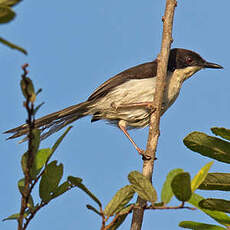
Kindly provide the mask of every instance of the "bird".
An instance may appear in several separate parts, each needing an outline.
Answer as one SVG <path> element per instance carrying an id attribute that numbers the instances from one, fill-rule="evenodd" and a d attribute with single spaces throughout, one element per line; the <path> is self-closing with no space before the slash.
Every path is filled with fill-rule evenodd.
<path id="1" fill-rule="evenodd" d="M 90 95 L 86 101 L 47 115 L 35 120 L 35 127 L 41 130 L 41 140 L 42 140 L 73 122 L 85 116 L 90 115 L 92 116 L 91 122 L 95 122 L 99 120 L 104 120 L 111 124 L 116 125 L 128 138 L 139 154 L 143 155 L 143 150 L 139 148 L 127 131 L 130 129 L 143 128 L 149 125 L 151 113 L 155 111 L 151 106 L 154 99 L 154 94 L 156 87 L 156 79 L 158 58 L 153 61 L 149 62 L 132 67 L 116 75 L 103 83 Z M 223 67 L 215 63 L 208 62 L 197 53 L 191 50 L 179 48 L 175 48 L 170 50 L 167 69 L 166 83 L 162 101 L 161 115 L 163 115 L 176 100 L 180 92 L 183 82 L 202 69 L 208 68 L 217 69 L 222 69 Z M 29 130 L 27 123 L 4 132 L 14 134 L 7 139 L 16 138 L 27 134 Z M 25 137 L 22 141 L 26 141 Z"/>

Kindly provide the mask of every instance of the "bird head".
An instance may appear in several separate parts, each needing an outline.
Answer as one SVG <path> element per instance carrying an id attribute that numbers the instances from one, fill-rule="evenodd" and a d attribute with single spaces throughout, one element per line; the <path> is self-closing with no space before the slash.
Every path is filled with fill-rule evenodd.
<path id="1" fill-rule="evenodd" d="M 172 72 L 175 70 L 179 70 L 183 71 L 184 75 L 184 81 L 198 71 L 205 68 L 220 69 L 224 68 L 223 67 L 215 63 L 208 62 L 204 59 L 197 53 L 193 51 L 185 49 L 177 48 L 173 48 L 170 52 L 168 64 L 168 70 Z"/>

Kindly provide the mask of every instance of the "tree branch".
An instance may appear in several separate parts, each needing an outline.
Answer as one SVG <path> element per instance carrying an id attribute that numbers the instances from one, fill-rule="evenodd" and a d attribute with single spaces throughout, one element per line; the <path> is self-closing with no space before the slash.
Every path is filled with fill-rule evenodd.
<path id="1" fill-rule="evenodd" d="M 158 57 L 157 73 L 156 90 L 154 94 L 154 100 L 153 105 L 156 110 L 152 114 L 150 118 L 150 122 L 149 133 L 146 152 L 145 154 L 146 158 L 144 159 L 142 172 L 144 176 L 146 176 L 151 182 L 153 172 L 155 155 L 159 136 L 160 134 L 159 128 L 161 112 L 161 108 L 163 96 L 165 85 L 165 80 L 167 72 L 168 59 L 171 45 L 172 41 L 173 41 L 172 36 L 172 31 L 174 14 L 175 8 L 177 4 L 176 0 L 167 0 L 166 3 L 165 13 L 162 19 L 163 23 L 163 29 L 161 49 L 160 55 Z M 140 230 L 142 225 L 144 212 L 144 208 L 139 209 L 134 209 L 132 222 L 131 226 L 131 230 Z M 145 206 L 146 202 L 139 197 L 138 196 L 137 202 L 141 207 Z"/>

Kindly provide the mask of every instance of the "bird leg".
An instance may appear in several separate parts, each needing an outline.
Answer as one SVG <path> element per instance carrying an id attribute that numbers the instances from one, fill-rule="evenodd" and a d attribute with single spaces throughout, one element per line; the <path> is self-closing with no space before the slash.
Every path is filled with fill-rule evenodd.
<path id="1" fill-rule="evenodd" d="M 154 106 L 153 108 L 153 103 L 151 102 L 138 102 L 136 103 L 121 104 L 117 105 L 113 103 L 110 105 L 117 110 L 118 109 L 133 108 L 143 108 L 143 107 L 151 111 L 152 112 L 156 111 L 155 110 Z"/>
<path id="2" fill-rule="evenodd" d="M 139 154 L 143 156 L 144 154 L 144 150 L 140 149 L 136 144 L 132 138 L 130 136 L 126 128 L 126 122 L 122 120 L 121 119 L 118 123 L 118 126 L 122 131 L 128 138 L 138 152 Z"/>

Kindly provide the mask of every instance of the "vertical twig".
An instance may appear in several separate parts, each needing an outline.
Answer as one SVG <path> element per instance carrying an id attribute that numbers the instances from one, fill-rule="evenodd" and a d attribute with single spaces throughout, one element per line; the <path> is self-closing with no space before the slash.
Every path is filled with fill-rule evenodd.
<path id="1" fill-rule="evenodd" d="M 24 72 L 22 75 L 22 79 L 25 83 L 25 91 L 27 96 L 24 105 L 27 111 L 28 116 L 27 123 L 29 128 L 28 137 L 28 150 L 27 165 L 25 171 L 25 182 L 24 189 L 22 194 L 21 203 L 20 214 L 18 220 L 18 230 L 22 230 L 23 228 L 23 222 L 26 209 L 30 194 L 30 184 L 31 180 L 30 175 L 30 168 L 32 167 L 33 159 L 33 153 L 32 142 L 34 137 L 32 131 L 34 128 L 34 120 L 33 116 L 34 106 L 32 102 L 30 102 L 30 98 L 31 96 L 28 89 L 29 85 L 27 78 L 28 71 L 27 70 L 28 64 L 26 64 L 22 66 L 22 68 Z"/>
<path id="2" fill-rule="evenodd" d="M 172 31 L 174 14 L 175 8 L 177 4 L 176 0 L 167 0 L 166 3 L 165 13 L 162 19 L 163 23 L 163 30 L 161 47 L 161 51 L 159 57 L 158 56 L 157 75 L 156 90 L 154 96 L 154 100 L 153 105 L 156 110 L 151 116 L 150 121 L 149 133 L 146 152 L 145 155 L 148 156 L 148 159 L 144 159 L 142 172 L 144 176 L 146 176 L 151 182 L 153 172 L 155 155 L 158 141 L 158 138 L 160 134 L 159 128 L 162 102 L 165 85 L 165 80 L 167 72 L 168 59 L 171 45 L 172 41 L 173 41 L 172 36 Z M 131 226 L 131 230 L 140 230 L 142 225 L 144 212 L 144 208 L 136 208 L 133 213 L 133 217 Z M 146 202 L 139 197 L 138 196 L 137 202 L 141 207 L 145 206 Z"/>

